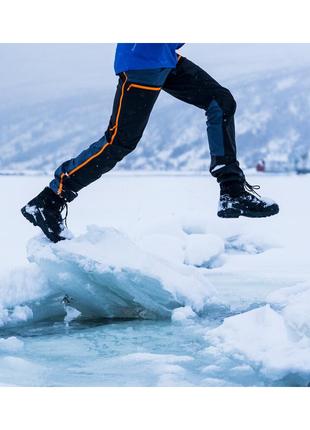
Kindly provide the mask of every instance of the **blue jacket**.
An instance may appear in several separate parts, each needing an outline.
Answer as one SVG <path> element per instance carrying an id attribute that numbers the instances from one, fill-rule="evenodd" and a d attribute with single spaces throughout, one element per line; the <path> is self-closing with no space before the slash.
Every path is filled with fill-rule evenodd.
<path id="1" fill-rule="evenodd" d="M 175 51 L 185 44 L 179 43 L 121 43 L 117 45 L 115 57 L 114 68 L 116 74 L 130 70 L 136 70 L 160 68 L 175 68 L 177 61 L 177 55 Z"/>

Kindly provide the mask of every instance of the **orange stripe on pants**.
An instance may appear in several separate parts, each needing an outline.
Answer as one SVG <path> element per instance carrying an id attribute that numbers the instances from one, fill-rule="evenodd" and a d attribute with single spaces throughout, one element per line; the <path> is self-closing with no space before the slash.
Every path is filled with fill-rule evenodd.
<path id="1" fill-rule="evenodd" d="M 115 123 L 114 127 L 112 129 L 115 127 L 115 129 L 110 141 L 105 144 L 98 152 L 94 154 L 82 163 L 67 173 L 62 173 L 60 177 L 60 181 L 58 190 L 58 194 L 61 194 L 63 190 L 63 181 L 65 176 L 69 176 L 73 174 L 82 168 L 95 158 L 102 154 L 106 148 L 112 144 L 116 136 L 118 129 L 118 125 L 121 108 L 124 95 L 124 91 L 127 80 L 127 76 L 124 72 L 125 78 L 125 79 L 123 83 L 121 91 L 121 95 Z"/>

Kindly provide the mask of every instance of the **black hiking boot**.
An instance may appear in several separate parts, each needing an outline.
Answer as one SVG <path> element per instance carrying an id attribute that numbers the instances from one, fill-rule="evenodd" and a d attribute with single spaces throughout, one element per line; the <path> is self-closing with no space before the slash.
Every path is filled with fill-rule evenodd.
<path id="1" fill-rule="evenodd" d="M 65 200 L 53 192 L 50 188 L 47 187 L 34 198 L 25 206 L 21 209 L 21 211 L 24 217 L 35 226 L 39 226 L 43 232 L 51 241 L 55 243 L 61 240 L 65 240 L 66 238 L 64 232 L 66 227 L 67 209 L 67 204 Z M 66 209 L 66 214 L 64 219 L 61 214 L 61 213 L 65 207 Z"/>
<path id="2" fill-rule="evenodd" d="M 239 182 L 221 183 L 221 191 L 218 211 L 217 215 L 222 218 L 237 218 L 241 216 L 256 218 L 267 217 L 277 214 L 279 211 L 279 207 L 273 200 L 261 198 L 258 193 L 255 191 L 261 187 L 257 185 L 252 186 L 245 181 L 243 182 Z"/>

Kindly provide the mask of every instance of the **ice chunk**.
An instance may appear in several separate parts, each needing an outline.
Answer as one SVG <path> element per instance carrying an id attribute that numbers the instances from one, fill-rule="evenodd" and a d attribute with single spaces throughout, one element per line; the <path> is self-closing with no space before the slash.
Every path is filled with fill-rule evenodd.
<path id="1" fill-rule="evenodd" d="M 80 316 L 81 314 L 79 311 L 74 308 L 70 306 L 65 306 L 66 315 L 64 319 L 64 321 L 67 325 L 68 324 L 72 321 Z"/>
<path id="2" fill-rule="evenodd" d="M 213 294 L 213 289 L 207 280 L 187 266 L 166 261 L 144 251 L 123 234 L 114 229 L 108 228 L 103 229 L 93 226 L 88 228 L 87 233 L 70 241 L 65 241 L 55 244 L 36 238 L 30 241 L 28 247 L 28 258 L 37 264 L 48 279 L 54 290 L 63 292 L 73 298 L 69 305 L 79 310 L 83 315 L 90 317 L 123 318 L 170 318 L 172 310 L 186 304 L 198 310 L 202 308 Z"/>
<path id="3" fill-rule="evenodd" d="M 5 339 L 3 338 L 0 339 L 0 351 L 3 352 L 11 352 L 9 353 L 17 352 L 23 349 L 24 343 L 23 341 L 19 339 L 14 336 L 10 337 Z"/>
<path id="4" fill-rule="evenodd" d="M 239 253 L 244 252 L 250 254 L 256 254 L 261 253 L 267 250 L 277 246 L 274 242 L 274 240 L 264 236 L 259 233 L 253 232 L 248 233 L 244 234 L 239 234 L 231 236 L 226 239 L 225 247 L 226 251 Z"/>
<path id="5" fill-rule="evenodd" d="M 182 366 L 193 361 L 193 357 L 187 356 L 168 354 L 138 353 L 133 353 L 119 358 L 127 366 L 129 365 L 135 368 L 139 365 L 139 369 L 143 368 L 145 372 L 153 375 L 154 379 L 154 385 L 159 386 L 182 386 L 191 385 L 186 378 L 186 369 Z"/>
<path id="6" fill-rule="evenodd" d="M 41 297 L 46 296 L 49 292 L 48 283 L 46 278 L 39 268 L 38 268 L 33 265 L 28 265 L 28 267 L 14 268 L 16 269 L 10 271 L 5 275 L 1 277 L 0 282 L 1 286 L 0 293 L 0 304 L 4 307 L 12 307 L 21 303 Z"/>
<path id="7" fill-rule="evenodd" d="M 26 321 L 32 318 L 33 316 L 32 310 L 27 306 L 23 306 L 17 305 L 19 306 L 15 306 L 10 316 L 12 321 Z"/>
<path id="8" fill-rule="evenodd" d="M 270 294 L 268 298 L 269 302 L 279 306 L 282 308 L 282 314 L 287 324 L 300 335 L 307 335 L 310 339 L 310 284 L 306 283 L 302 283 L 293 287 L 280 289 Z"/>
<path id="9" fill-rule="evenodd" d="M 221 326 L 209 331 L 206 337 L 220 354 L 228 355 L 240 360 L 249 362 L 259 367 L 261 372 L 272 379 L 277 379 L 291 373 L 310 373 L 310 339 L 305 336 L 301 337 L 296 335 L 287 325 L 282 315 L 271 308 L 269 304 L 265 306 L 233 317 L 226 318 Z"/>
<path id="10" fill-rule="evenodd" d="M 20 322 L 24 322 L 32 319 L 33 315 L 31 308 L 26 305 L 22 306 L 18 305 L 9 309 L 8 308 L 0 307 L 0 326 L 3 326 L 8 324 L 12 325 Z"/>
<path id="11" fill-rule="evenodd" d="M 191 318 L 195 318 L 197 316 L 190 306 L 186 306 L 184 307 L 180 307 L 174 310 L 172 314 L 172 320 L 175 321 L 183 321 Z"/>

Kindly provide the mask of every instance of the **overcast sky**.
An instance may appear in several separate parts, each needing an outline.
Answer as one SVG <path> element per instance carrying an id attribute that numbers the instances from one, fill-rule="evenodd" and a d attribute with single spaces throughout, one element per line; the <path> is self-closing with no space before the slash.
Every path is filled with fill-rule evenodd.
<path id="1" fill-rule="evenodd" d="M 43 100 L 52 97 L 65 95 L 83 89 L 113 90 L 115 86 L 115 79 L 113 67 L 115 44 L 0 44 L 0 91 L 2 101 L 16 103 L 27 100 L 32 101 Z M 310 66 L 310 44 L 187 44 L 181 49 L 181 53 L 203 67 L 218 80 L 223 80 L 224 84 L 245 74 L 292 66 Z"/>

